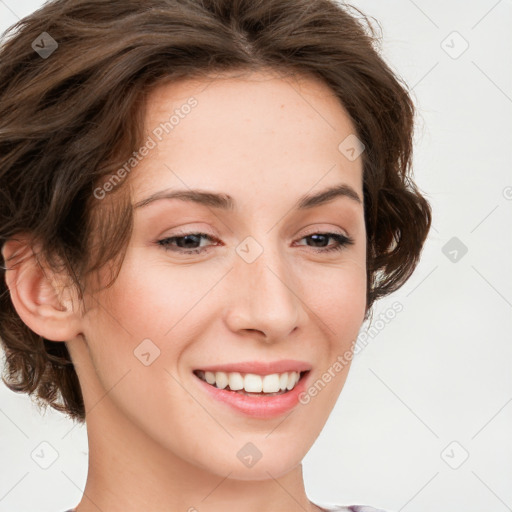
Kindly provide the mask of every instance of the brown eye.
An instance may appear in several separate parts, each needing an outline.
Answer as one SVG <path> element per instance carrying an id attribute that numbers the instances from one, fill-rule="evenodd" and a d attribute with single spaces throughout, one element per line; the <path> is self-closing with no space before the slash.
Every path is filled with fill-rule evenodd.
<path id="1" fill-rule="evenodd" d="M 342 250 L 345 246 L 350 245 L 354 243 L 353 239 L 344 235 L 336 233 L 322 232 L 317 233 L 313 233 L 302 238 L 305 239 L 312 239 L 314 244 L 320 244 L 320 248 L 314 247 L 319 252 L 328 252 L 338 250 Z M 326 244 L 330 238 L 335 239 L 336 244 L 330 247 Z"/>
<path id="2" fill-rule="evenodd" d="M 205 233 L 191 233 L 184 233 L 170 237 L 165 238 L 157 241 L 158 245 L 162 246 L 165 250 L 185 254 L 199 254 L 210 249 L 211 245 L 201 246 L 201 241 L 205 239 L 212 241 L 219 241 L 212 236 Z M 316 252 L 323 253 L 333 251 L 340 251 L 346 246 L 354 243 L 354 239 L 338 233 L 322 232 L 307 235 L 301 239 L 313 241 L 313 248 Z M 335 240 L 335 244 L 331 246 L 328 245 L 329 238 Z"/>
<path id="3" fill-rule="evenodd" d="M 170 251 L 187 254 L 197 254 L 202 252 L 209 247 L 200 246 L 202 239 L 207 239 L 212 241 L 216 240 L 213 237 L 205 233 L 186 233 L 178 235 L 164 238 L 156 242 L 165 249 Z"/>

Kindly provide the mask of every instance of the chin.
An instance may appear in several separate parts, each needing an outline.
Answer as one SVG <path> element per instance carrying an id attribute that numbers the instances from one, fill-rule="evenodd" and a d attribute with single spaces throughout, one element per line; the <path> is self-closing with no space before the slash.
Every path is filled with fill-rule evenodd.
<path id="1" fill-rule="evenodd" d="M 223 477 L 229 474 L 230 479 L 249 481 L 256 481 L 267 480 L 271 478 L 279 478 L 285 475 L 301 464 L 302 459 L 301 454 L 293 453 L 288 454 L 276 449 L 269 450 L 270 454 L 265 455 L 262 448 L 261 458 L 250 460 L 247 463 L 243 461 L 243 455 L 237 456 L 238 450 L 233 451 L 233 456 L 229 453 L 224 453 L 215 458 L 209 458 L 208 465 L 211 471 Z M 211 460 L 220 460 L 221 457 L 224 462 L 211 468 Z"/>
<path id="2" fill-rule="evenodd" d="M 260 460 L 256 465 L 251 468 L 239 469 L 241 468 L 232 468 L 229 478 L 231 479 L 245 481 L 261 481 L 273 478 L 280 478 L 288 473 L 295 468 L 298 464 L 287 465 L 283 465 L 282 462 L 276 462 L 276 464 L 270 464 L 264 465 Z"/>

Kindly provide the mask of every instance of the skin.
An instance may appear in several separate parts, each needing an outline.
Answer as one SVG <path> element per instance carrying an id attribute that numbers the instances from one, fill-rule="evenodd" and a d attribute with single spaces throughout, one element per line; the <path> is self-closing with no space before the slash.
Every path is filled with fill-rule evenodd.
<path id="1" fill-rule="evenodd" d="M 18 269 L 6 272 L 15 308 L 30 328 L 51 340 L 66 341 L 83 389 L 91 460 L 84 495 L 76 510 L 82 512 L 137 510 L 207 512 L 242 510 L 248 512 L 319 511 L 305 493 L 301 462 L 322 429 L 346 381 L 348 364 L 306 405 L 298 404 L 291 412 L 272 419 L 250 418 L 208 397 L 191 371 L 202 366 L 239 361 L 295 359 L 311 363 L 311 382 L 318 380 L 340 355 L 351 349 L 364 319 L 366 304 L 366 236 L 363 204 L 343 196 L 303 212 L 293 209 L 298 198 L 336 184 L 349 184 L 363 199 L 361 158 L 350 161 L 337 149 L 342 139 L 356 132 L 350 118 L 328 86 L 312 77 L 283 77 L 275 73 L 259 71 L 241 76 L 219 76 L 211 80 L 186 80 L 160 86 L 149 95 L 145 126 L 148 134 L 193 95 L 199 103 L 131 172 L 128 178 L 134 204 L 160 190 L 193 188 L 229 194 L 237 202 L 234 211 L 225 211 L 177 199 L 156 201 L 134 211 L 134 228 L 120 274 L 112 287 L 85 297 L 84 312 L 74 291 L 63 288 L 64 277 L 47 270 L 45 276 L 29 257 Z M 185 255 L 158 245 L 158 239 L 203 231 L 215 238 L 200 240 L 204 253 Z M 338 244 L 332 237 L 316 243 L 309 236 L 323 231 L 349 235 L 355 243 L 324 254 L 317 249 Z M 264 249 L 250 265 L 234 250 L 249 235 Z M 149 366 L 143 365 L 133 352 L 148 337 L 161 352 Z M 253 467 L 246 467 L 235 454 L 250 441 L 263 455 Z M 5 258 L 21 247 L 8 241 L 3 250 Z"/>

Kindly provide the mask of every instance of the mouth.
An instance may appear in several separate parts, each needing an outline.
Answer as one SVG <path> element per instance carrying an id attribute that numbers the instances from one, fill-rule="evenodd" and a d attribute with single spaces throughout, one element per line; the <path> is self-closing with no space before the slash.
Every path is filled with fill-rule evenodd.
<path id="1" fill-rule="evenodd" d="M 211 386 L 218 389 L 232 392 L 241 395 L 258 397 L 283 395 L 293 390 L 302 379 L 308 374 L 310 370 L 302 371 L 293 371 L 261 375 L 253 373 L 229 372 L 218 371 L 214 372 L 210 371 L 206 371 L 198 369 L 193 371 L 194 375 Z"/>

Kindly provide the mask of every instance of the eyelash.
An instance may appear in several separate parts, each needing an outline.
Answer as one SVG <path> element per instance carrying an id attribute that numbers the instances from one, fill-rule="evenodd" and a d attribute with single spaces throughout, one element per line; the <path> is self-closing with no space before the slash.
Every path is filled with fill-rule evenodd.
<path id="1" fill-rule="evenodd" d="M 197 235 L 204 237 L 212 241 L 219 240 L 203 232 L 191 232 L 189 233 L 181 233 L 177 235 L 158 240 L 156 243 L 161 246 L 162 246 L 165 251 L 170 251 L 188 255 L 199 254 L 203 252 L 212 246 L 194 249 L 184 249 L 178 248 L 175 250 L 170 248 L 170 242 L 185 238 L 188 236 Z M 346 246 L 354 244 L 354 239 L 338 233 L 326 232 L 315 232 L 300 238 L 309 238 L 315 235 L 320 235 L 335 239 L 338 245 L 326 248 L 313 248 L 315 253 L 327 253 L 335 251 L 340 251 L 346 247 Z"/>

